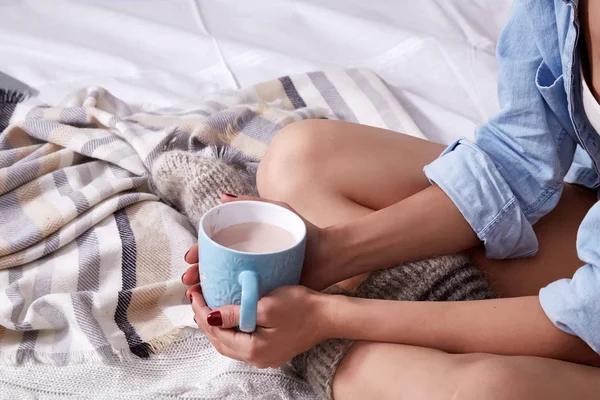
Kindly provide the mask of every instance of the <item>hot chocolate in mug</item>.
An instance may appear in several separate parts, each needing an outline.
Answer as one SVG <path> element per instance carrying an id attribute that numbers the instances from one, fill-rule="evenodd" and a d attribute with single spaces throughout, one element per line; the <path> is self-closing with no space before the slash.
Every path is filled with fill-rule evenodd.
<path id="1" fill-rule="evenodd" d="M 205 213 L 199 223 L 198 237 L 199 251 L 199 274 L 203 295 L 209 308 L 215 309 L 224 305 L 235 304 L 241 305 L 239 329 L 244 332 L 253 332 L 256 327 L 256 314 L 258 300 L 270 291 L 282 286 L 299 284 L 304 258 L 306 241 L 306 227 L 303 220 L 292 211 L 271 203 L 256 201 L 234 201 L 217 206 Z M 222 245 L 212 239 L 217 233 L 226 228 L 230 231 L 236 231 L 232 226 L 241 224 L 252 225 L 248 223 L 268 224 L 285 230 L 286 242 L 289 246 L 276 251 L 258 252 L 239 251 Z M 273 248 L 272 243 L 265 243 L 265 249 Z M 274 241 L 281 242 L 280 238 L 272 237 Z"/>

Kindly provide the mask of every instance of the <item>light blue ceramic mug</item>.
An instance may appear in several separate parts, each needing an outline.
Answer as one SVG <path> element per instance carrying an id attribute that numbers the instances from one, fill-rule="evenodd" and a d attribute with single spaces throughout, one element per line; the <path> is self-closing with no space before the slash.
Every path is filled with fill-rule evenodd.
<path id="1" fill-rule="evenodd" d="M 306 226 L 299 216 L 287 209 L 274 204 L 257 201 L 236 201 L 217 206 L 207 212 L 200 220 L 198 237 L 199 249 L 199 271 L 203 295 L 209 308 L 214 309 L 224 305 L 233 304 L 241 305 L 239 329 L 244 332 L 253 332 L 256 328 L 256 314 L 258 300 L 270 291 L 282 286 L 299 284 L 304 257 L 306 238 Z M 268 253 L 251 253 L 234 250 L 217 243 L 210 238 L 221 230 L 232 225 L 249 222 L 267 223 L 285 229 L 294 236 L 295 241 L 292 246 L 281 251 Z"/>

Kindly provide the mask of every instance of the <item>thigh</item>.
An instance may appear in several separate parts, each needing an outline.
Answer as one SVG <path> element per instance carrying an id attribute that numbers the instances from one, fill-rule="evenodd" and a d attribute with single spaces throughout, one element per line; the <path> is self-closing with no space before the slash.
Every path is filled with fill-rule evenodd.
<path id="1" fill-rule="evenodd" d="M 272 141 L 261 163 L 258 179 L 259 188 L 266 192 L 282 192 L 285 186 L 293 185 L 296 192 L 303 189 L 311 194 L 316 193 L 326 198 L 328 194 L 333 194 L 373 210 L 384 208 L 426 188 L 429 184 L 423 172 L 423 167 L 435 159 L 445 149 L 442 145 L 388 130 L 341 121 L 323 120 L 305 120 L 286 126 Z M 276 181 L 279 187 L 274 187 Z"/>
<path id="2" fill-rule="evenodd" d="M 457 400 L 474 399 L 499 400 L 542 399 L 546 400 L 571 398 L 581 400 L 596 399 L 600 389 L 600 369 L 555 360 L 533 357 L 513 357 L 482 354 L 451 355 L 438 350 L 396 344 L 365 342 L 357 342 L 343 360 L 334 378 L 333 393 L 336 400 L 346 400 L 370 398 L 385 399 L 410 399 L 445 400 L 451 398 Z"/>
<path id="3" fill-rule="evenodd" d="M 596 192 L 572 185 L 566 184 L 560 202 L 554 210 L 534 225 L 539 244 L 539 251 L 535 256 L 523 259 L 497 260 L 487 259 L 482 248 L 472 249 L 471 255 L 475 263 L 484 273 L 496 291 L 503 297 L 512 297 L 534 295 L 538 294 L 539 289 L 556 280 L 563 278 L 571 277 L 577 269 L 583 265 L 577 254 L 576 241 L 578 228 L 586 214 L 596 201 Z"/>

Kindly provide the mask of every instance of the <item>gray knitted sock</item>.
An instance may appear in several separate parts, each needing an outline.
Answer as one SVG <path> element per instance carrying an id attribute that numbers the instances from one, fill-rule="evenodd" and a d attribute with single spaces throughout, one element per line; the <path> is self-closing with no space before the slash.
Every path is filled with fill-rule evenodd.
<path id="1" fill-rule="evenodd" d="M 364 298 L 394 300 L 427 301 L 452 301 L 485 299 L 495 297 L 489 286 L 477 267 L 472 264 L 469 258 L 463 255 L 455 254 L 401 265 L 375 272 L 362 283 L 358 287 L 354 294 L 344 292 L 336 287 L 329 288 L 326 292 L 330 294 L 342 294 Z M 299 374 L 306 379 L 316 392 L 324 399 L 332 399 L 332 385 L 336 370 L 354 341 L 340 339 L 326 340 L 314 348 L 292 359 L 292 365 Z"/>
<path id="2" fill-rule="evenodd" d="M 202 215 L 211 208 L 219 204 L 221 195 L 225 193 L 236 195 L 256 195 L 255 191 L 245 174 L 244 166 L 229 163 L 210 155 L 199 155 L 185 151 L 173 150 L 164 153 L 155 160 L 152 166 L 152 184 L 154 189 L 162 199 L 172 205 L 187 216 L 196 228 Z"/>

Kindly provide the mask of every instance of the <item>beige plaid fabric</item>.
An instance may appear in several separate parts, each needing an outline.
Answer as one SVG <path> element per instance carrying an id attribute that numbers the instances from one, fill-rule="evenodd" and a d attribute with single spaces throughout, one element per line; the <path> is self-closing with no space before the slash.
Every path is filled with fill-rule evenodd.
<path id="1" fill-rule="evenodd" d="M 164 203 L 153 193 L 149 175 L 153 161 L 162 152 L 172 149 L 199 151 L 207 145 L 226 147 L 250 165 L 259 162 L 270 140 L 280 128 L 294 121 L 309 118 L 336 118 L 420 135 L 418 129 L 379 79 L 371 71 L 354 69 L 345 71 L 315 72 L 268 81 L 243 90 L 215 95 L 187 108 L 144 110 L 127 104 L 100 87 L 84 89 L 73 94 L 57 107 L 34 107 L 26 102 L 18 106 L 9 126 L 0 136 L 0 363 L 18 364 L 29 361 L 59 364 L 119 357 L 147 357 L 162 350 L 186 329 L 194 326 L 191 311 L 179 278 L 186 267 L 183 254 L 195 240 L 196 231 L 182 215 Z"/>

